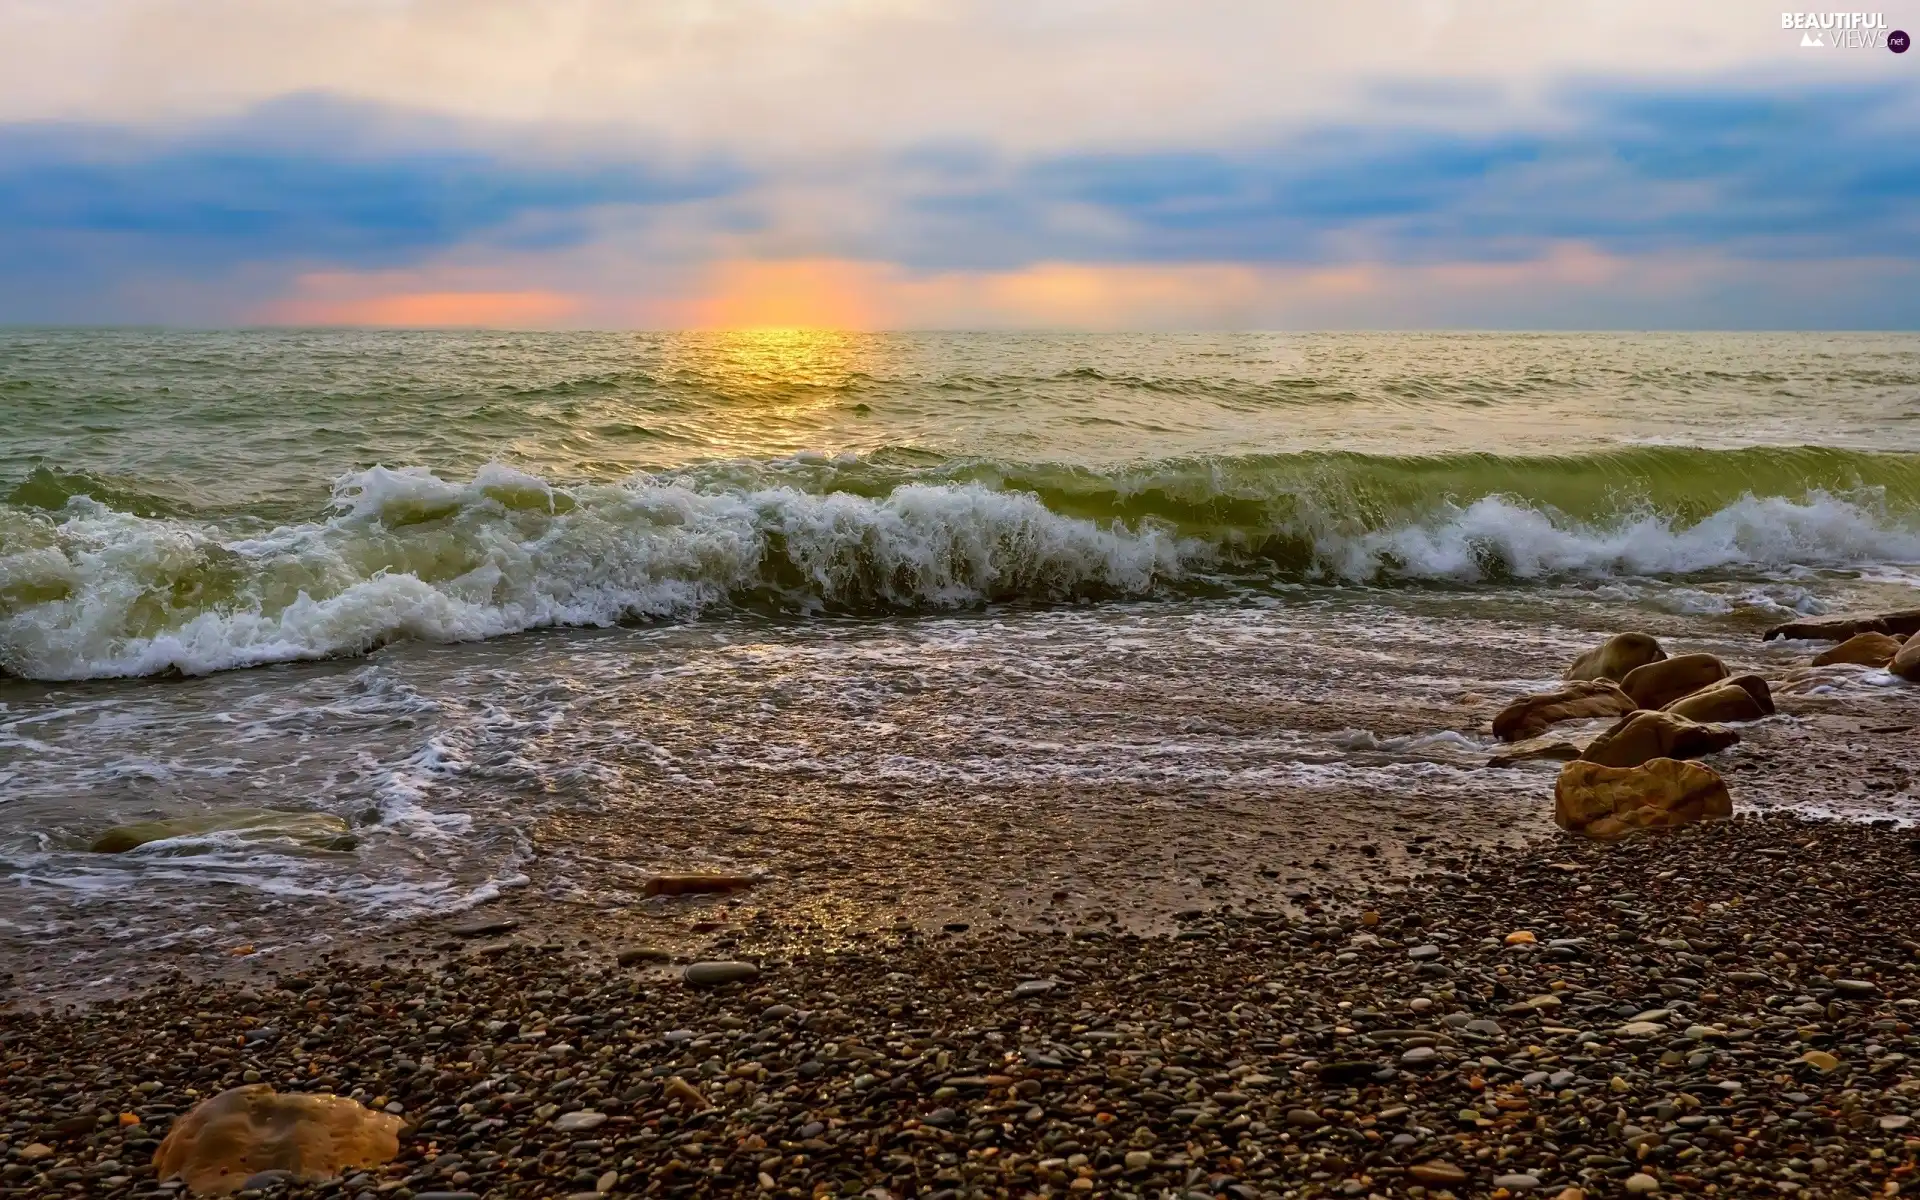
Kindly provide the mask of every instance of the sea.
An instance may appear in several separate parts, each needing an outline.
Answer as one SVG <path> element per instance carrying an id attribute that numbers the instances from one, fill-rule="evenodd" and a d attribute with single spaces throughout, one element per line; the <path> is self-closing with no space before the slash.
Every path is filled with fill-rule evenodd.
<path id="1" fill-rule="evenodd" d="M 469 909 L 523 888 L 595 910 L 635 903 L 649 871 L 758 868 L 739 822 L 885 785 L 901 804 L 1020 811 L 1024 795 L 1138 795 L 1163 804 L 1291 804 L 1333 785 L 1440 806 L 1539 795 L 1484 770 L 1487 706 L 1553 680 L 1559 664 L 1613 630 L 1645 627 L 1694 647 L 1760 655 L 1759 632 L 1795 615 L 1920 604 L 1920 336 L 1901 334 L 1162 334 L 568 333 L 0 329 L 0 942 L 68 947 L 71 969 L 109 979 L 174 946 L 281 945 Z M 107 855 L 88 846 L 115 824 L 259 809 L 328 812 L 352 826 L 347 844 L 214 828 Z M 1897 681 L 1859 668 L 1827 684 L 1870 700 Z"/>

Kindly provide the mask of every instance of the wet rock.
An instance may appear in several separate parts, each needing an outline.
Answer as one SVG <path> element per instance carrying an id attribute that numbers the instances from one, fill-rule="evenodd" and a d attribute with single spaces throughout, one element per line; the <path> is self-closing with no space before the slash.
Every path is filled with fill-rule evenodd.
<path id="1" fill-rule="evenodd" d="M 1754 674 L 1744 674 L 1706 687 L 1670 703 L 1661 710 L 1699 722 L 1750 721 L 1774 714 L 1775 710 L 1770 688 L 1762 677 Z"/>
<path id="2" fill-rule="evenodd" d="M 1824 640 L 1842 642 L 1859 634 L 1871 632 L 1906 637 L 1920 631 L 1920 608 L 1873 614 L 1852 614 L 1797 620 L 1772 627 L 1765 632 L 1763 640 L 1782 638 L 1798 640 Z"/>
<path id="3" fill-rule="evenodd" d="M 1899 653 L 1905 639 L 1880 632 L 1862 632 L 1849 637 L 1838 645 L 1815 656 L 1812 661 L 1813 667 L 1839 664 L 1854 664 L 1880 668 L 1886 668 Z"/>
<path id="4" fill-rule="evenodd" d="M 1508 749 L 1489 758 L 1487 764 L 1488 768 L 1505 768 L 1532 761 L 1569 761 L 1580 757 L 1586 745 L 1567 738 L 1550 735 L 1543 735 L 1515 743 Z"/>
<path id="5" fill-rule="evenodd" d="M 243 842 L 281 842 L 312 850 L 344 851 L 353 849 L 356 843 L 346 820 L 328 813 L 243 809 L 215 813 L 122 825 L 104 832 L 88 848 L 95 853 L 122 853 L 152 843 L 179 838 L 201 838 L 224 834 Z"/>
<path id="6" fill-rule="evenodd" d="M 1667 758 L 1657 758 L 1638 766 L 1621 768 L 1583 761 L 1572 762 L 1561 773 L 1555 788 L 1555 821 L 1562 829 L 1583 833 L 1598 840 L 1616 840 L 1638 829 L 1663 828 L 1732 815 L 1731 797 L 1719 775 L 1701 764 Z"/>
<path id="7" fill-rule="evenodd" d="M 759 976 L 760 968 L 753 963 L 734 961 L 709 961 L 690 964 L 683 973 L 683 980 L 688 986 L 702 987 L 715 986 L 752 980 Z"/>
<path id="8" fill-rule="evenodd" d="M 372 1167 L 392 1160 L 399 1152 L 400 1117 L 371 1111 L 352 1099 L 324 1093 L 277 1093 L 269 1085 L 257 1084 L 227 1090 L 195 1107 L 171 1129 L 155 1156 L 155 1169 L 162 1180 L 179 1175 L 195 1193 L 219 1195 L 237 1190 L 249 1176 L 268 1171 L 288 1171 L 302 1180 L 331 1179 L 350 1168 Z"/>
<path id="9" fill-rule="evenodd" d="M 673 956 L 670 951 L 654 947 L 641 946 L 625 948 L 617 952 L 616 961 L 619 966 L 625 967 L 655 963 L 670 962 Z"/>
<path id="10" fill-rule="evenodd" d="M 1619 685 L 1608 681 L 1574 681 L 1558 691 L 1527 696 L 1509 705 L 1493 718 L 1492 731 L 1501 741 L 1516 742 L 1536 738 L 1552 725 L 1564 721 L 1598 717 L 1613 717 L 1630 713 L 1638 706 Z"/>
<path id="11" fill-rule="evenodd" d="M 488 920 L 455 927 L 449 931 L 455 936 L 463 938 L 474 938 L 499 935 L 514 931 L 519 928 L 521 922 L 511 919 Z"/>
<path id="12" fill-rule="evenodd" d="M 1623 718 L 1617 725 L 1594 740 L 1583 753 L 1580 760 L 1613 767 L 1636 767 L 1655 759 L 1687 759 L 1717 752 L 1739 742 L 1739 733 L 1721 726 L 1701 724 L 1670 712 L 1642 711 Z M 1733 692 L 1745 700 L 1748 693 L 1736 687 Z"/>
<path id="13" fill-rule="evenodd" d="M 1581 681 L 1602 680 L 1621 681 L 1633 670 L 1644 665 L 1665 660 L 1666 656 L 1654 637 L 1643 633 L 1629 632 L 1615 635 L 1599 646 L 1585 652 L 1576 658 L 1565 674 L 1564 679 Z"/>
<path id="14" fill-rule="evenodd" d="M 1677 656 L 1636 668 L 1619 685 L 1638 708 L 1656 709 L 1728 677 L 1730 673 L 1722 661 L 1712 654 L 1697 653 Z"/>
<path id="15" fill-rule="evenodd" d="M 1899 652 L 1888 665 L 1887 669 L 1893 674 L 1911 682 L 1920 682 L 1920 637 L 1909 637 Z"/>

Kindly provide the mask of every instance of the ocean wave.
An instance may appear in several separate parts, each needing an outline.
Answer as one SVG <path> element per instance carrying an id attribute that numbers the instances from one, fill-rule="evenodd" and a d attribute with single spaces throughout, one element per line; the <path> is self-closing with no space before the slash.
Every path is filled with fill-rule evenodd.
<path id="1" fill-rule="evenodd" d="M 1715 487 L 1757 479 L 1753 459 L 1684 472 L 1684 451 L 1629 451 L 1587 471 L 1623 483 L 1622 461 L 1668 464 L 1677 487 L 1663 496 L 1659 473 L 1642 469 L 1638 486 L 1600 490 L 1538 460 L 1370 460 L 1334 455 L 1145 466 L 1110 472 L 970 462 L 915 466 L 851 458 L 727 464 L 610 484 L 563 486 L 496 464 L 461 482 L 420 470 L 371 469 L 340 479 L 324 517 L 245 536 L 216 522 L 125 512 L 88 495 L 69 495 L 57 509 L 0 504 L 0 668 L 44 680 L 188 673 L 365 652 L 394 640 L 467 641 L 543 627 L 690 618 L 721 606 L 815 614 L 947 610 L 994 602 L 1044 604 L 1176 594 L 1271 582 L 1520 581 L 1563 578 L 1681 577 L 1702 572 L 1920 564 L 1920 530 L 1910 498 L 1869 478 L 1886 464 L 1856 463 L 1850 489 L 1827 490 L 1832 464 L 1818 458 L 1774 459 L 1799 468 L 1764 492 L 1748 487 L 1695 516 Z"/>

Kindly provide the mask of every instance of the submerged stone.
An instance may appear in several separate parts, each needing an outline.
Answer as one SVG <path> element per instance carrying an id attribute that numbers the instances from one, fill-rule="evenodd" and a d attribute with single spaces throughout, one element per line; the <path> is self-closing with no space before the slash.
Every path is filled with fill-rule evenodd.
<path id="1" fill-rule="evenodd" d="M 287 841 L 315 850 L 351 851 L 357 843 L 346 820 L 329 813 L 247 809 L 237 809 L 197 816 L 174 818 L 118 826 L 96 837 L 88 849 L 98 853 L 123 853 L 153 842 L 226 833 L 248 842 Z"/>

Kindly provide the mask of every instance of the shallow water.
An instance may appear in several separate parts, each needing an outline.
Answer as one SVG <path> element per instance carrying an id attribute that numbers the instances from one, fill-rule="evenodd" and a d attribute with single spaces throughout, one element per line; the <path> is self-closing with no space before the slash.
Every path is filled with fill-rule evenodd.
<path id="1" fill-rule="evenodd" d="M 0 332 L 0 667 L 0 937 L 70 946 L 73 970 L 108 979 L 173 946 L 294 945 L 529 891 L 598 912 L 635 903 L 646 873 L 664 869 L 792 870 L 824 811 L 880 805 L 903 820 L 1071 803 L 1310 806 L 1335 793 L 1345 805 L 1459 810 L 1496 827 L 1542 805 L 1537 772 L 1484 772 L 1486 714 L 1609 630 L 1634 626 L 1780 675 L 1809 651 L 1757 642 L 1761 628 L 1795 614 L 1914 604 L 1920 530 L 1920 338 L 1893 335 L 1281 336 L 1157 337 L 28 332 Z M 344 854 L 197 837 L 105 857 L 84 846 L 112 823 L 236 807 L 321 808 L 354 821 L 360 844 Z M 1883 673 L 1840 672 L 1814 690 L 1866 712 L 1898 689 Z M 1905 816 L 1903 793 L 1836 808 Z"/>

